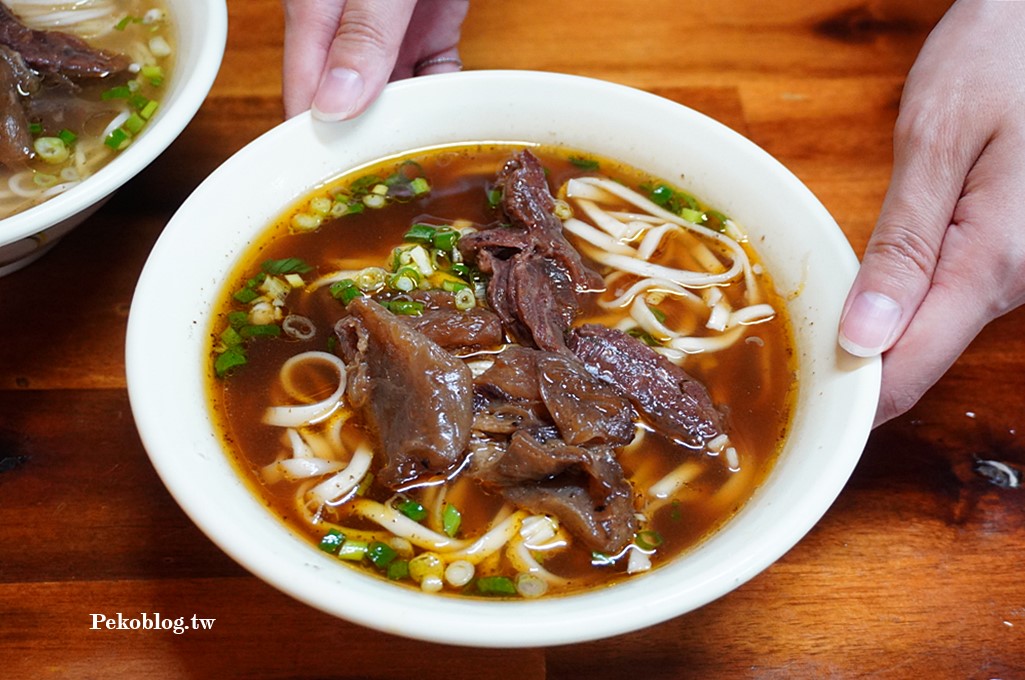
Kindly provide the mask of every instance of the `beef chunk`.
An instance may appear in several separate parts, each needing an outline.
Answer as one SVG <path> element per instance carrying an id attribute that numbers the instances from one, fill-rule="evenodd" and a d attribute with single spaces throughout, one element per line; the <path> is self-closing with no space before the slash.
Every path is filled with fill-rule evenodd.
<path id="1" fill-rule="evenodd" d="M 465 458 L 472 421 L 472 375 L 466 365 L 376 302 L 357 297 L 347 305 L 348 315 L 336 324 L 340 352 L 349 369 L 347 395 L 353 407 L 361 409 L 368 424 L 379 440 L 377 449 L 386 457 L 377 479 L 390 488 L 396 489 L 417 481 L 453 472 Z"/>
<path id="2" fill-rule="evenodd" d="M 590 549 L 612 554 L 618 552 L 630 542 L 636 530 L 636 520 L 631 489 L 611 449 L 607 447 L 588 447 L 568 445 L 556 436 L 552 429 L 518 429 L 510 438 L 507 448 L 491 446 L 486 455 L 474 456 L 469 473 L 484 485 L 500 494 L 515 506 L 535 513 L 556 515 L 569 532 Z"/>
<path id="3" fill-rule="evenodd" d="M 590 375 L 581 363 L 573 357 L 564 354 L 519 347 L 511 347 L 498 354 L 493 365 L 474 380 L 476 403 L 475 430 L 494 433 L 508 432 L 513 425 L 525 426 L 540 423 L 553 424 L 562 440 L 574 445 L 606 444 L 618 447 L 629 443 L 634 435 L 634 411 L 629 400 L 614 387 Z"/>
<path id="4" fill-rule="evenodd" d="M 13 169 L 22 168 L 33 156 L 32 140 L 28 121 L 22 101 L 26 86 L 32 85 L 32 76 L 19 55 L 10 49 L 0 46 L 0 165 Z"/>
<path id="5" fill-rule="evenodd" d="M 508 334 L 524 344 L 531 344 L 545 350 L 558 351 L 565 348 L 564 334 L 578 314 L 583 297 L 603 287 L 602 278 L 583 263 L 579 254 L 565 238 L 561 222 L 554 213 L 554 200 L 549 190 L 542 166 L 536 157 L 528 151 L 523 151 L 508 162 L 497 178 L 503 194 L 501 207 L 508 223 L 463 236 L 458 243 L 462 254 L 483 272 L 491 275 L 487 291 L 489 304 L 501 320 Z"/>
<path id="6" fill-rule="evenodd" d="M 454 294 L 442 291 L 425 291 L 412 294 L 413 299 L 425 303 L 425 309 L 421 315 L 403 317 L 409 324 L 446 350 L 477 350 L 499 346 L 504 340 L 504 334 L 501 322 L 493 312 L 482 307 L 474 307 L 468 310 L 460 310 L 456 308 Z"/>
<path id="7" fill-rule="evenodd" d="M 30 67 L 42 73 L 58 74 L 72 79 L 91 78 L 101 78 L 126 71 L 132 62 L 127 56 L 96 49 L 77 36 L 57 31 L 34 30 L 24 25 L 4 3 L 0 2 L 0 44 L 18 52 Z"/>
<path id="8" fill-rule="evenodd" d="M 640 341 L 619 330 L 589 323 L 573 330 L 568 346 L 592 374 L 616 386 L 625 393 L 646 421 L 661 434 L 690 448 L 702 448 L 706 442 L 723 432 L 721 418 L 703 384 Z"/>

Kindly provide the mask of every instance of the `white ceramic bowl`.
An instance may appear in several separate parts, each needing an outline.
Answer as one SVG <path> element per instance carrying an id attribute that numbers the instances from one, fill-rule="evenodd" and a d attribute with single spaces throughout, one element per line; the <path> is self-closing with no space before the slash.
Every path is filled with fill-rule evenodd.
<path id="1" fill-rule="evenodd" d="M 462 645 L 508 647 L 560 644 L 611 636 L 660 622 L 706 604 L 755 576 L 797 543 L 833 502 L 857 462 L 870 429 L 878 394 L 879 362 L 853 359 L 837 347 L 836 330 L 843 299 L 858 266 L 855 256 L 830 215 L 800 181 L 754 144 L 713 120 L 673 102 L 634 89 L 580 77 L 516 71 L 480 72 L 433 76 L 391 84 L 365 116 L 342 124 L 320 124 L 307 115 L 289 121 L 254 141 L 212 174 L 181 207 L 156 244 L 138 285 L 128 326 L 127 369 L 131 404 L 144 445 L 164 483 L 191 518 L 219 546 L 258 577 L 316 608 L 373 628 L 410 637 Z M 800 291 L 789 303 L 799 353 L 800 389 L 792 432 L 772 474 L 737 516 L 697 548 L 668 565 L 615 586 L 583 594 L 528 601 L 479 601 L 423 594 L 348 569 L 281 525 L 236 476 L 212 427 L 204 397 L 205 341 L 212 305 L 235 259 L 285 206 L 338 172 L 397 152 L 443 143 L 482 140 L 554 142 L 621 160 L 665 178 L 687 177 L 683 186 L 747 226 L 781 292 Z M 175 295 L 167 295 L 168 280 L 175 280 Z"/>
<path id="2" fill-rule="evenodd" d="M 157 113 L 137 139 L 107 165 L 77 186 L 39 205 L 0 221 L 0 277 L 27 265 L 48 251 L 64 235 L 91 215 L 121 186 L 140 172 L 173 142 L 195 115 L 212 86 L 224 53 L 227 29 L 227 8 L 224 0 L 165 0 L 175 23 L 176 47 L 176 64 Z"/>

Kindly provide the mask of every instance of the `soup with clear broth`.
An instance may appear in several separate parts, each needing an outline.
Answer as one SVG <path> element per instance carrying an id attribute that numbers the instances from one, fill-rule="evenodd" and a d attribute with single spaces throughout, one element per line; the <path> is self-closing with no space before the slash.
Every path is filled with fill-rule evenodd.
<path id="1" fill-rule="evenodd" d="M 613 161 L 557 147 L 491 143 L 430 149 L 383 161 L 331 180 L 291 209 L 245 252 L 222 294 L 210 337 L 209 383 L 212 411 L 239 471 L 271 511 L 337 561 L 421 590 L 464 596 L 518 598 L 571 593 L 620 581 L 669 561 L 700 542 L 737 511 L 769 471 L 787 432 L 796 387 L 791 335 L 783 304 L 739 224 L 669 183 Z"/>

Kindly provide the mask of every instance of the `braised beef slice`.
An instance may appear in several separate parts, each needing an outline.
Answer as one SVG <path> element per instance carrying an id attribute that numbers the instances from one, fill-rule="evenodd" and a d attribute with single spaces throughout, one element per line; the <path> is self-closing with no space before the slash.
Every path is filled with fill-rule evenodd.
<path id="1" fill-rule="evenodd" d="M 409 324 L 446 350 L 476 350 L 498 346 L 504 341 L 504 334 L 501 322 L 493 312 L 482 307 L 473 307 L 468 310 L 460 310 L 455 307 L 455 299 L 453 294 L 445 291 L 424 291 L 413 294 L 412 298 L 425 304 L 424 312 L 420 315 L 403 317 Z"/>
<path id="2" fill-rule="evenodd" d="M 397 489 L 416 481 L 453 472 L 466 455 L 472 420 L 472 375 L 466 365 L 377 303 L 363 298 L 357 298 L 347 305 L 348 316 L 340 320 L 335 327 L 340 352 L 348 367 L 347 395 L 353 407 L 361 409 L 369 426 L 379 441 L 378 449 L 385 458 L 377 478 L 389 488 Z"/>
<path id="3" fill-rule="evenodd" d="M 554 213 L 554 203 L 541 164 L 533 154 L 525 150 L 506 163 L 497 179 L 503 195 L 501 207 L 508 223 L 463 236 L 459 242 L 460 252 L 483 272 L 491 275 L 487 290 L 488 303 L 499 317 L 510 336 L 524 344 L 532 344 L 544 350 L 558 351 L 565 348 L 564 334 L 578 314 L 582 297 L 603 287 L 602 278 L 583 263 L 579 254 L 565 238 L 560 220 Z"/>
<path id="4" fill-rule="evenodd" d="M 602 289 L 604 284 L 600 276 L 582 262 L 581 256 L 565 238 L 561 221 L 554 213 L 555 201 L 549 189 L 544 169 L 537 157 L 528 150 L 524 150 L 506 163 L 498 178 L 503 190 L 501 208 L 512 226 L 526 231 L 530 236 L 534 250 L 542 256 L 556 261 L 565 270 L 579 294 Z"/>
<path id="5" fill-rule="evenodd" d="M 553 425 L 561 438 L 569 444 L 580 445 L 604 444 L 619 446 L 629 443 L 634 435 L 634 410 L 629 400 L 614 387 L 592 376 L 576 358 L 565 354 L 520 347 L 510 347 L 496 355 L 493 365 L 474 380 L 475 406 L 474 429 L 483 432 L 508 434 L 512 429 L 545 423 Z"/>
<path id="6" fill-rule="evenodd" d="M 0 45 L 6 46 L 19 53 L 30 67 L 42 73 L 52 73 L 75 79 L 88 78 L 101 78 L 126 71 L 132 62 L 127 56 L 93 48 L 79 37 L 58 31 L 37 30 L 26 27 L 5 4 L 0 3 Z"/>
<path id="7" fill-rule="evenodd" d="M 723 431 L 720 413 L 716 410 L 704 385 L 642 342 L 619 330 L 594 324 L 590 324 L 574 329 L 570 336 L 569 347 L 591 373 L 619 388 L 631 401 L 646 421 L 659 433 L 690 448 L 701 448 L 709 440 Z"/>
<path id="8" fill-rule="evenodd" d="M 539 428 L 533 430 L 521 429 L 515 432 L 504 449 L 491 448 L 488 455 L 474 456 L 469 474 L 516 506 L 531 512 L 556 516 L 569 532 L 590 549 L 610 553 L 617 553 L 630 542 L 636 530 L 636 520 L 631 489 L 610 447 L 588 447 L 568 445 L 556 436 L 553 430 Z"/>
<path id="9" fill-rule="evenodd" d="M 16 52 L 0 46 L 0 165 L 13 169 L 21 168 L 31 159 L 33 152 L 28 120 L 22 104 L 26 85 L 31 82 L 31 75 L 24 63 Z"/>
<path id="10" fill-rule="evenodd" d="M 542 399 L 563 440 L 569 444 L 578 445 L 606 444 L 612 446 L 621 446 L 627 444 L 633 439 L 635 431 L 634 420 L 635 412 L 629 400 L 618 390 L 609 384 L 595 378 L 575 359 L 561 354 L 539 352 L 537 359 L 539 387 Z"/>

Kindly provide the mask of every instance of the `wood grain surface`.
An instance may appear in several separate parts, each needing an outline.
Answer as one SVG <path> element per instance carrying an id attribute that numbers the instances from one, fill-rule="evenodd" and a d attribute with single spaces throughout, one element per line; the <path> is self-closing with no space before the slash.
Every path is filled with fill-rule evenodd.
<path id="1" fill-rule="evenodd" d="M 248 141 L 280 122 L 281 7 L 278 0 L 229 0 L 230 35 L 222 70 L 203 109 L 172 147 L 42 260 L 0 281 L 0 675 L 9 678 L 714 678 L 1025 678 L 1025 490 L 999 488 L 974 470 L 978 458 L 1025 465 L 1025 314 L 1020 310 L 991 324 L 911 413 L 873 432 L 857 470 L 836 503 L 804 540 L 770 568 L 734 592 L 693 613 L 635 633 L 593 643 L 523 650 L 461 649 L 392 637 L 329 617 L 286 597 L 243 571 L 199 532 L 170 498 L 149 464 L 132 421 L 124 385 L 124 334 L 135 280 L 155 239 L 176 208 L 205 176 Z M 937 0 L 774 0 L 612 2 L 608 0 L 473 0 L 461 47 L 466 69 L 523 68 L 582 74 L 642 88 L 698 109 L 751 138 L 795 172 L 829 208 L 860 255 L 884 195 L 891 167 L 891 135 L 904 77 L 925 37 L 950 3 Z M 187 632 L 92 630 L 93 613 L 215 618 L 213 629 Z"/>

